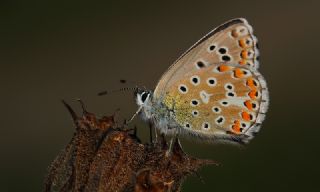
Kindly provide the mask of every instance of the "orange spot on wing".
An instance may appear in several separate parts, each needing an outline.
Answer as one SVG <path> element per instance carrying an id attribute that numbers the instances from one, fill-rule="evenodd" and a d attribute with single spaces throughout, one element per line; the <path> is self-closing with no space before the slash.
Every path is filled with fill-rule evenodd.
<path id="1" fill-rule="evenodd" d="M 229 66 L 224 65 L 220 65 L 218 68 L 219 73 L 220 72 L 223 72 L 230 71 L 232 68 Z"/>
<path id="2" fill-rule="evenodd" d="M 255 99 L 256 99 L 257 91 L 255 90 L 251 90 L 253 91 L 250 91 L 248 95 L 249 95 L 250 98 Z"/>
<path id="3" fill-rule="evenodd" d="M 250 110 L 254 109 L 253 108 L 252 103 L 250 100 L 248 100 L 244 102 L 244 105 Z"/>
<path id="4" fill-rule="evenodd" d="M 245 41 L 246 40 L 243 39 L 239 40 L 239 46 L 243 48 L 247 47 L 246 46 Z"/>
<path id="5" fill-rule="evenodd" d="M 241 56 L 243 59 L 247 59 L 248 57 L 248 52 L 244 50 L 241 52 Z"/>
<path id="6" fill-rule="evenodd" d="M 254 82 L 253 78 L 249 78 L 247 81 L 247 87 L 248 85 L 251 89 L 255 89 L 256 88 L 256 84 Z"/>
<path id="7" fill-rule="evenodd" d="M 243 59 L 239 61 L 240 66 L 241 65 L 245 65 L 246 63 L 247 62 Z"/>
<path id="8" fill-rule="evenodd" d="M 234 71 L 234 75 L 236 78 L 240 78 L 244 76 L 244 74 L 242 70 L 240 69 L 235 69 Z"/>
<path id="9" fill-rule="evenodd" d="M 241 115 L 244 120 L 249 121 L 251 120 L 250 114 L 247 112 L 242 112 Z"/>
<path id="10" fill-rule="evenodd" d="M 239 134 L 241 131 L 240 125 L 240 121 L 239 120 L 235 120 L 233 126 L 232 124 L 232 129 L 234 132 L 235 133 Z"/>

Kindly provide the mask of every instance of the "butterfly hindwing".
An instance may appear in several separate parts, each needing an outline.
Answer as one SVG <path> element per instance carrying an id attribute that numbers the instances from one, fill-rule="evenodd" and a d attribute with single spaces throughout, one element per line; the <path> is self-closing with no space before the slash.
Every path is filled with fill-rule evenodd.
<path id="1" fill-rule="evenodd" d="M 200 135 L 214 136 L 221 135 L 233 137 L 245 135 L 247 139 L 252 137 L 252 132 L 256 132 L 263 119 L 261 119 L 266 111 L 265 106 L 262 106 L 266 99 L 267 94 L 264 85 L 264 81 L 259 73 L 253 73 L 246 69 L 222 64 L 217 66 L 210 66 L 195 72 L 176 82 L 170 87 L 165 96 L 163 101 L 167 107 L 174 110 L 176 121 L 187 131 L 196 133 Z"/>

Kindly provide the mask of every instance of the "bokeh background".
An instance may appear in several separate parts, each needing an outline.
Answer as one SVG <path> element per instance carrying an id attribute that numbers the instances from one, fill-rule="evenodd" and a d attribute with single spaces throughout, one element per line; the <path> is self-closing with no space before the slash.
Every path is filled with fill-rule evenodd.
<path id="1" fill-rule="evenodd" d="M 245 17 L 253 26 L 260 43 L 261 59 L 260 71 L 267 80 L 270 91 L 271 103 L 267 118 L 259 135 L 244 150 L 231 146 L 202 144 L 183 140 L 183 146 L 187 152 L 197 157 L 213 159 L 221 163 L 220 167 L 206 167 L 200 171 L 204 184 L 196 177 L 189 177 L 182 186 L 184 191 L 319 191 L 320 151 L 319 141 L 320 125 L 319 117 L 320 97 L 319 91 L 320 71 L 319 53 L 320 17 L 320 1 L 281 1 L 277 0 L 261 1 L 105 1 L 98 2 L 64 1 L 24 1 L 20 2 L 1 0 L 0 5 L 0 118 L 1 122 L 0 131 L 0 191 L 41 191 L 48 166 L 69 141 L 74 131 L 74 127 L 68 113 L 62 105 L 59 99 L 66 99 L 80 114 L 80 108 L 74 99 L 79 98 L 83 99 L 89 111 L 99 114 L 112 114 L 118 107 L 122 117 L 129 118 L 136 108 L 132 93 L 117 93 L 103 97 L 97 97 L 96 92 L 123 87 L 118 81 L 123 78 L 134 81 L 153 89 L 161 75 L 178 56 L 209 31 L 227 20 L 237 17 Z M 136 119 L 141 137 L 147 135 L 147 126 Z"/>

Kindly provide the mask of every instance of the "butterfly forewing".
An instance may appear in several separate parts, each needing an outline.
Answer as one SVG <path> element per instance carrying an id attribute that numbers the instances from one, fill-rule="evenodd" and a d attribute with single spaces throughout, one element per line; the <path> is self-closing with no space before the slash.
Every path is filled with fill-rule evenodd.
<path id="1" fill-rule="evenodd" d="M 259 55 L 257 47 L 257 41 L 252 32 L 252 28 L 245 19 L 234 19 L 220 26 L 212 31 L 200 40 L 180 57 L 168 70 L 161 78 L 155 90 L 154 97 L 162 97 L 166 91 L 174 82 L 183 77 L 183 75 L 200 69 L 201 68 L 211 65 L 216 65 L 221 63 L 225 63 L 252 69 L 256 69 L 258 66 L 258 60 Z"/>

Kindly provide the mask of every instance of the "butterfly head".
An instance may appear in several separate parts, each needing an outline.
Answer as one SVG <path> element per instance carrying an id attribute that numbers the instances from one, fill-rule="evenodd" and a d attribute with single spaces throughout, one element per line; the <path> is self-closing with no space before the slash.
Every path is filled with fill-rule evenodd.
<path id="1" fill-rule="evenodd" d="M 142 106 L 146 104 L 151 98 L 152 94 L 152 91 L 144 89 L 138 88 L 134 93 L 136 100 L 136 102 L 138 106 Z"/>

